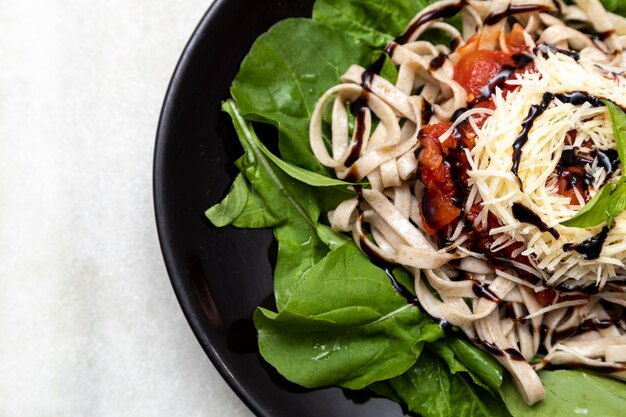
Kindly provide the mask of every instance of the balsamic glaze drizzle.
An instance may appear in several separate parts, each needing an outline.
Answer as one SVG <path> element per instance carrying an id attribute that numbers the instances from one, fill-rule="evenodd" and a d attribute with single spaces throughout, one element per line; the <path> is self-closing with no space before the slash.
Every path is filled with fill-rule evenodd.
<path id="1" fill-rule="evenodd" d="M 522 131 L 517 137 L 513 145 L 513 164 L 511 170 L 518 179 L 521 188 L 521 182 L 519 179 L 518 174 L 519 166 L 522 154 L 522 148 L 528 140 L 528 135 L 536 118 L 540 116 L 546 110 L 548 106 L 554 98 L 553 93 L 546 92 L 543 96 L 540 104 L 535 104 L 531 106 L 527 116 L 522 122 Z"/>
<path id="2" fill-rule="evenodd" d="M 545 58 L 549 57 L 548 56 L 549 51 L 554 54 L 559 53 L 568 56 L 572 58 L 576 61 L 579 61 L 580 57 L 579 53 L 572 51 L 564 49 L 557 48 L 556 46 L 551 44 L 542 43 L 537 46 L 532 50 L 535 55 L 541 54 Z"/>
<path id="3" fill-rule="evenodd" d="M 571 337 L 591 331 L 595 330 L 599 330 L 608 328 L 616 324 L 613 320 L 609 319 L 587 319 L 577 326 L 570 327 L 559 331 L 555 331 L 552 336 L 553 340 L 556 342 L 571 338 Z"/>
<path id="4" fill-rule="evenodd" d="M 405 32 L 396 38 L 395 42 L 402 44 L 407 43 L 413 34 L 423 25 L 433 20 L 441 18 L 448 18 L 452 17 L 462 10 L 463 7 L 467 4 L 466 0 L 461 0 L 457 3 L 440 8 L 436 8 L 427 13 L 424 14 L 410 25 Z"/>
<path id="5" fill-rule="evenodd" d="M 604 226 L 602 230 L 598 234 L 579 244 L 568 243 L 563 246 L 563 250 L 566 251 L 574 250 L 580 254 L 585 259 L 591 260 L 599 258 L 603 245 L 605 241 L 608 236 L 609 230 L 609 226 Z"/>
<path id="6" fill-rule="evenodd" d="M 615 29 L 611 29 L 606 31 L 598 33 L 598 36 L 600 40 L 604 41 L 608 38 L 617 33 Z"/>
<path id="7" fill-rule="evenodd" d="M 547 226 L 541 219 L 537 214 L 527 207 L 517 202 L 512 205 L 512 211 L 513 215 L 518 221 L 531 224 L 535 226 L 542 232 L 549 232 L 555 239 L 559 239 L 560 235 L 555 229 Z"/>
<path id="8" fill-rule="evenodd" d="M 530 54 L 516 54 L 511 57 L 515 63 L 515 65 L 507 65 L 503 66 L 499 73 L 492 78 L 487 85 L 482 88 L 481 91 L 482 99 L 488 99 L 495 91 L 497 87 L 501 87 L 509 78 L 514 71 L 517 70 L 523 69 L 535 59 Z"/>
<path id="9" fill-rule="evenodd" d="M 511 360 L 516 361 L 525 361 L 525 359 L 517 349 L 513 348 L 508 348 L 503 351 L 510 357 Z"/>
<path id="10" fill-rule="evenodd" d="M 531 4 L 525 5 L 514 5 L 510 4 L 504 11 L 500 12 L 492 13 L 484 20 L 484 24 L 489 26 L 494 25 L 504 19 L 517 14 L 527 13 L 534 12 L 544 12 L 549 10 L 549 7 L 541 5 L 535 5 Z"/>
<path id="11" fill-rule="evenodd" d="M 428 122 L 433 115 L 434 115 L 434 111 L 432 106 L 429 102 L 424 99 L 423 102 L 423 107 L 421 113 L 422 123 L 423 125 L 428 124 Z"/>
<path id="12" fill-rule="evenodd" d="M 362 97 L 355 101 L 350 107 L 352 112 L 355 116 L 354 137 L 350 152 L 345 162 L 345 167 L 350 167 L 359 158 L 364 141 L 365 127 L 365 115 L 367 111 L 367 92 L 364 92 Z"/>
<path id="13" fill-rule="evenodd" d="M 442 52 L 440 52 L 437 56 L 430 61 L 429 66 L 429 71 L 433 72 L 441 68 L 444 64 L 447 59 L 447 55 Z"/>
<path id="14" fill-rule="evenodd" d="M 450 42 L 450 48 L 451 52 L 454 52 L 459 46 L 463 41 L 463 39 L 459 37 L 455 37 L 457 38 L 453 38 Z"/>
<path id="15" fill-rule="evenodd" d="M 412 294 L 405 286 L 401 284 L 393 274 L 392 269 L 388 268 L 384 268 L 384 271 L 390 280 L 391 284 L 395 291 L 406 299 L 407 303 L 411 304 L 418 305 L 418 301 L 417 297 Z"/>
<path id="16" fill-rule="evenodd" d="M 618 153 L 616 149 L 610 149 L 606 150 L 596 150 L 596 156 L 598 163 L 598 165 L 604 167 L 607 174 L 607 180 L 609 175 L 616 171 L 621 165 Z"/>
<path id="17" fill-rule="evenodd" d="M 490 301 L 498 304 L 501 300 L 493 291 L 488 288 L 488 284 L 484 284 L 479 282 L 480 281 L 473 280 L 472 290 L 474 294 L 480 298 L 484 298 Z"/>
<path id="18" fill-rule="evenodd" d="M 451 117 L 450 121 L 453 123 L 466 111 L 470 108 L 468 107 L 462 107 L 454 111 Z"/>
<path id="19" fill-rule="evenodd" d="M 502 356 L 507 356 L 513 361 L 525 361 L 525 359 L 517 349 L 513 348 L 502 349 L 495 344 L 484 340 L 476 339 L 488 352 L 495 356 L 504 357 Z"/>

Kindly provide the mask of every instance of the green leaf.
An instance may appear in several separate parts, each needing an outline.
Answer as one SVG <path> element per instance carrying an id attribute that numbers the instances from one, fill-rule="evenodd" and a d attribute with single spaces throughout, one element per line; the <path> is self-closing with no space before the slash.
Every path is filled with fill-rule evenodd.
<path id="1" fill-rule="evenodd" d="M 349 237 L 340 233 L 336 232 L 331 228 L 321 223 L 317 223 L 317 233 L 321 240 L 332 250 L 342 245 L 347 242 L 352 241 Z"/>
<path id="2" fill-rule="evenodd" d="M 606 221 L 607 219 L 607 212 L 612 192 L 615 190 L 615 184 L 607 183 L 596 193 L 597 194 L 581 208 L 575 216 L 560 223 L 563 225 L 570 227 L 578 227 L 583 228 L 596 226 Z"/>
<path id="3" fill-rule="evenodd" d="M 618 154 L 620 160 L 622 164 L 626 164 L 626 113 L 611 101 L 603 99 L 602 101 L 607 107 L 610 117 Z"/>
<path id="4" fill-rule="evenodd" d="M 626 408 L 626 391 L 622 382 L 581 371 L 540 371 L 539 375 L 545 388 L 546 396 L 542 401 L 530 407 L 522 400 L 510 378 L 506 379 L 501 390 L 502 396 L 510 413 L 515 417 L 567 417 L 583 415 L 598 417 L 612 417 L 624 415 Z"/>
<path id="5" fill-rule="evenodd" d="M 239 216 L 245 208 L 250 190 L 244 176 L 240 172 L 235 179 L 227 196 L 219 203 L 206 210 L 205 214 L 210 221 L 217 227 L 221 227 L 229 224 Z"/>
<path id="6" fill-rule="evenodd" d="M 379 75 L 388 81 L 395 85 L 397 81 L 398 75 L 398 71 L 395 65 L 387 53 L 384 53 L 384 60 Z M 378 58 L 380 55 L 378 53 Z"/>
<path id="7" fill-rule="evenodd" d="M 262 223 L 268 223 L 275 227 L 274 234 L 278 242 L 278 252 L 274 275 L 274 286 L 277 305 L 279 309 L 285 304 L 298 284 L 318 261 L 324 257 L 328 251 L 328 247 L 317 235 L 317 222 L 320 212 L 317 195 L 315 190 L 285 174 L 260 150 L 256 136 L 250 122 L 243 119 L 234 101 L 230 100 L 223 103 L 223 110 L 231 116 L 234 126 L 245 152 L 244 156 L 237 161 L 237 165 L 256 192 L 256 196 L 251 201 L 252 193 L 247 199 L 255 205 L 245 212 L 250 226 L 257 226 L 254 213 L 261 215 Z M 233 224 L 243 226 L 245 222 L 235 220 Z"/>
<path id="8" fill-rule="evenodd" d="M 428 351 L 423 351 L 416 364 L 404 374 L 390 380 L 390 384 L 393 389 L 407 405 L 410 410 L 426 417 L 487 417 L 510 416 L 502 403 L 483 389 L 476 385 L 463 373 L 451 374 L 445 363 Z"/>
<path id="9" fill-rule="evenodd" d="M 240 214 L 232 221 L 232 225 L 239 228 L 264 228 L 275 227 L 281 224 L 283 220 L 272 213 L 269 209 L 262 196 L 260 196 L 254 188 L 251 188 L 244 208 Z"/>
<path id="10" fill-rule="evenodd" d="M 409 22 L 419 11 L 428 5 L 432 1 L 416 0 L 317 0 L 313 10 L 313 19 L 341 29 L 349 34 L 375 48 L 382 48 L 391 40 L 402 33 Z"/>
<path id="11" fill-rule="evenodd" d="M 231 93 L 238 104 L 241 113 L 248 120 L 259 121 L 275 125 L 279 132 L 279 151 L 282 159 L 287 162 L 316 173 L 326 174 L 327 170 L 317 160 L 310 149 L 308 132 L 310 116 L 319 97 L 329 88 L 337 84 L 341 76 L 350 65 L 357 63 L 366 63 L 371 51 L 345 33 L 309 19 L 292 18 L 281 21 L 256 40 L 248 54 L 243 61 L 240 70 L 231 87 Z"/>
<path id="12" fill-rule="evenodd" d="M 435 352 L 439 357 L 445 361 L 448 366 L 451 373 L 463 372 L 467 373 L 476 384 L 488 390 L 493 394 L 497 393 L 502 382 L 503 375 L 501 366 L 494 358 L 465 340 L 462 335 L 447 336 L 446 339 L 439 340 L 432 344 L 428 345 L 429 350 Z"/>
<path id="13" fill-rule="evenodd" d="M 291 176 L 291 177 L 309 185 L 318 187 L 341 186 L 345 187 L 353 185 L 352 183 L 333 178 L 314 172 L 305 169 L 285 161 L 274 155 L 259 141 L 259 147 L 264 154 L 286 173 Z"/>
<path id="14" fill-rule="evenodd" d="M 361 389 L 376 381 L 384 380 L 401 374 L 413 365 L 425 341 L 433 341 L 442 336 L 442 330 L 418 308 L 406 303 L 405 299 L 394 291 L 385 273 L 371 263 L 352 241 L 332 251 L 309 272 L 301 281 L 282 311 L 278 314 L 261 308 L 257 309 L 254 319 L 259 335 L 259 346 L 262 356 L 288 379 L 306 387 L 316 387 L 336 385 L 352 389 Z"/>
<path id="15" fill-rule="evenodd" d="M 492 356 L 468 342 L 464 337 L 449 337 L 447 340 L 448 346 L 453 350 L 455 357 L 467 367 L 471 374 L 473 379 L 478 378 L 488 386 L 491 390 L 498 390 L 502 383 L 503 379 L 503 374 L 502 367 L 496 359 Z"/>
<path id="16" fill-rule="evenodd" d="M 256 135 L 252 135 L 256 144 L 261 151 L 266 156 L 287 174 L 293 178 L 298 180 L 306 184 L 317 187 L 324 187 L 335 186 L 346 187 L 354 184 L 314 172 L 305 169 L 285 161 L 272 153 L 259 139 Z"/>
<path id="17" fill-rule="evenodd" d="M 624 0 L 600 0 L 600 1 L 603 5 L 607 11 L 613 12 L 621 15 L 625 15 L 626 13 L 626 1 Z"/>
<path id="18" fill-rule="evenodd" d="M 405 287 L 411 294 L 415 295 L 415 283 L 414 276 L 404 268 L 400 266 L 396 266 L 392 272 L 397 281 Z"/>
<path id="19" fill-rule="evenodd" d="M 615 190 L 612 193 L 608 204 L 607 211 L 608 220 L 607 221 L 609 227 L 613 227 L 613 218 L 623 212 L 626 208 L 626 177 L 622 177 L 618 183 Z"/>
<path id="20" fill-rule="evenodd" d="M 395 402 L 399 403 L 403 402 L 402 398 L 399 396 L 391 386 L 390 382 L 387 380 L 385 381 L 379 381 L 375 382 L 368 386 L 368 388 L 377 395 L 383 397 L 387 398 Z"/>

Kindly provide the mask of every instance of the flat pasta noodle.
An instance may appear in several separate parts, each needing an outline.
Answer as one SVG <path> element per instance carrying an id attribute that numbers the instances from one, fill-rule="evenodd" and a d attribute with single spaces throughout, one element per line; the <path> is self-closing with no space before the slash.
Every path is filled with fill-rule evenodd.
<path id="1" fill-rule="evenodd" d="M 327 215 L 334 230 L 351 233 L 364 252 L 382 262 L 402 265 L 414 275 L 418 302 L 430 315 L 460 327 L 474 343 L 489 352 L 509 371 L 525 403 L 534 404 L 545 396 L 537 370 L 548 365 L 591 368 L 626 381 L 626 330 L 624 316 L 626 305 L 626 214 L 618 214 L 612 227 L 574 228 L 560 224 L 573 216 L 607 183 L 617 183 L 622 172 L 609 116 L 600 98 L 626 108 L 626 19 L 606 11 L 598 0 L 575 0 L 571 6 L 557 0 L 445 0 L 428 6 L 412 18 L 405 32 L 387 45 L 385 51 L 399 72 L 395 85 L 378 74 L 379 61 L 367 69 L 354 64 L 318 101 L 310 123 L 310 145 L 319 162 L 335 171 L 338 178 L 354 181 L 368 180 L 369 186 L 354 186 L 355 194 Z M 432 28 L 449 34 L 451 45 L 432 44 L 423 37 Z M 328 150 L 322 135 L 325 111 L 331 101 L 331 146 Z M 462 32 L 440 19 L 457 13 L 461 15 Z"/>

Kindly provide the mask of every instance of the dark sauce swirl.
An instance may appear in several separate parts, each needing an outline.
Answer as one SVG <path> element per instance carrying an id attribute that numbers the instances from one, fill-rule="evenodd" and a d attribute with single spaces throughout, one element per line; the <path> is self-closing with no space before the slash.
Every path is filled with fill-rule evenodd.
<path id="1" fill-rule="evenodd" d="M 423 25 L 431 21 L 442 18 L 449 18 L 454 16 L 461 11 L 463 7 L 467 4 L 466 0 L 462 0 L 457 3 L 451 4 L 444 7 L 436 8 L 422 15 L 409 26 L 406 31 L 395 39 L 395 42 L 399 44 L 403 44 L 407 43 L 414 33 Z"/>
<path id="2" fill-rule="evenodd" d="M 560 235 L 555 229 L 547 226 L 541 219 L 537 214 L 527 207 L 519 203 L 514 203 L 512 207 L 512 212 L 514 217 L 519 221 L 525 223 L 531 224 L 535 226 L 541 231 L 550 233 L 555 239 L 559 239 Z"/>
<path id="3" fill-rule="evenodd" d="M 480 343 L 483 347 L 486 350 L 493 355 L 497 357 L 502 357 L 507 356 L 513 361 L 527 361 L 516 348 L 510 348 L 502 349 L 495 344 L 487 341 L 477 339 L 476 341 Z"/>
<path id="4" fill-rule="evenodd" d="M 528 140 L 528 135 L 535 121 L 547 108 L 554 98 L 552 93 L 547 92 L 543 95 L 541 103 L 532 105 L 526 118 L 522 122 L 522 131 L 517 137 L 513 145 L 513 164 L 511 170 L 518 179 L 521 187 L 521 181 L 519 181 L 518 172 L 522 154 L 522 148 Z"/>
<path id="5" fill-rule="evenodd" d="M 364 141 L 365 127 L 365 115 L 367 111 L 367 95 L 365 91 L 364 95 L 353 103 L 350 107 L 352 113 L 356 118 L 354 128 L 354 137 L 350 152 L 345 162 L 345 167 L 350 167 L 359 158 Z"/>
<path id="6" fill-rule="evenodd" d="M 563 251 L 569 251 L 573 250 L 579 253 L 585 259 L 591 260 L 599 258 L 604 244 L 608 236 L 609 230 L 610 230 L 608 226 L 604 226 L 602 230 L 597 234 L 589 239 L 584 241 L 579 244 L 566 243 L 563 247 Z"/>
<path id="7" fill-rule="evenodd" d="M 489 284 L 484 284 L 477 281 L 473 280 L 472 290 L 474 294 L 480 298 L 483 298 L 489 301 L 496 303 L 500 303 L 501 299 L 491 290 L 488 287 Z"/>
<path id="8" fill-rule="evenodd" d="M 522 5 L 514 5 L 510 4 L 504 11 L 492 13 L 485 18 L 484 24 L 489 26 L 494 25 L 498 23 L 502 20 L 514 15 L 519 14 L 535 12 L 545 12 L 551 9 L 547 6 L 541 5 L 528 4 Z"/>

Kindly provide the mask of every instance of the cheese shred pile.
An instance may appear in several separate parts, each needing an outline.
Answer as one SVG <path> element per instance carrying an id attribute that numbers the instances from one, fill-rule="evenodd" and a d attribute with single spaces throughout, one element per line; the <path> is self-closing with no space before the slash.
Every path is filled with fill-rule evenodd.
<path id="1" fill-rule="evenodd" d="M 506 83 L 520 87 L 503 97 L 501 89 L 494 94 L 495 111 L 482 128 L 475 128 L 478 139 L 471 153 L 472 167 L 469 184 L 479 190 L 476 196 L 483 209 L 476 220 L 486 225 L 488 212 L 494 213 L 503 225 L 491 230 L 491 234 L 502 237 L 497 243 L 502 245 L 516 241 L 525 243 L 525 249 L 521 254 L 532 259 L 548 285 L 553 286 L 564 283 L 580 286 L 597 285 L 600 289 L 610 280 L 623 279 L 626 254 L 626 213 L 619 215 L 604 244 L 599 259 L 587 260 L 576 251 L 564 251 L 563 246 L 569 243 L 579 244 L 598 234 L 603 227 L 588 228 L 568 227 L 559 224 L 576 215 L 586 202 L 579 192 L 574 203 L 557 192 L 555 171 L 564 151 L 575 149 L 579 152 L 589 154 L 595 150 L 615 149 L 616 145 L 609 115 L 605 107 L 592 107 L 588 102 L 578 106 L 556 100 L 535 120 L 525 145 L 519 168 L 520 183 L 511 171 L 513 147 L 521 126 L 532 105 L 541 102 L 544 92 L 565 93 L 582 90 L 609 99 L 626 108 L 626 80 L 622 77 L 609 78 L 591 63 L 578 63 L 571 57 L 559 53 L 551 54 L 546 58 L 538 55 L 535 59 L 536 72 L 530 72 Z M 520 202 L 537 214 L 548 227 L 556 229 L 560 235 L 559 239 L 513 217 L 511 207 L 514 202 Z M 608 179 L 605 167 L 590 164 L 589 171 L 592 181 L 590 192 L 592 197 Z M 566 145 L 566 135 L 571 131 L 578 132 L 572 145 Z"/>

